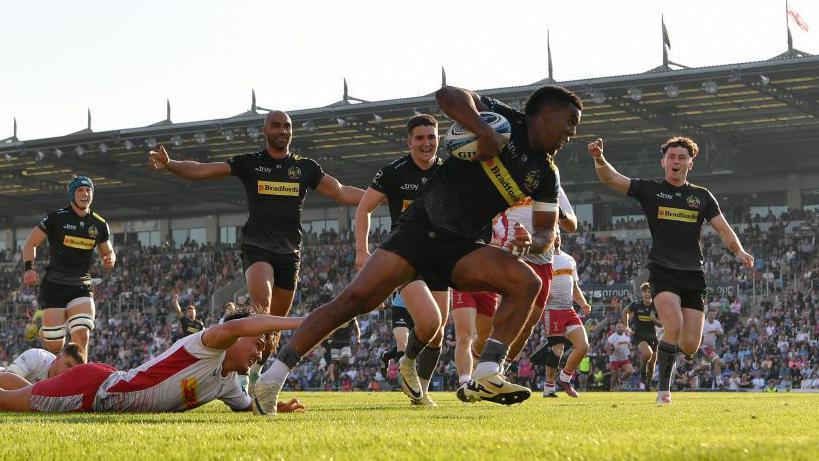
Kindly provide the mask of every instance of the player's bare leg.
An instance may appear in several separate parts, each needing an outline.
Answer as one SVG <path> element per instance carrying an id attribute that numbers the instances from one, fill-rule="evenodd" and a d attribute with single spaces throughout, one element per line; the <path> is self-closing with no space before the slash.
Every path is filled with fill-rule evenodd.
<path id="1" fill-rule="evenodd" d="M 443 338 L 442 333 L 448 311 L 448 292 L 431 292 L 424 281 L 416 280 L 407 285 L 401 292 L 408 310 L 413 319 L 414 327 L 409 333 L 404 355 L 399 361 L 400 382 L 403 390 L 410 398 L 413 404 L 432 406 L 436 404 L 426 394 L 431 376 L 440 355 L 440 346 Z M 420 384 L 420 396 L 413 385 L 417 379 Z"/>
<path id="2" fill-rule="evenodd" d="M 8 372 L 0 372 L 0 389 L 9 390 L 21 389 L 31 384 L 30 382 L 14 373 Z"/>
<path id="3" fill-rule="evenodd" d="M 573 347 L 564 367 L 559 376 L 557 382 L 567 395 L 574 397 L 578 397 L 577 393 L 570 383 L 578 366 L 589 350 L 589 345 L 587 335 L 584 327 L 579 325 L 571 325 L 567 327 L 565 337 L 572 342 Z"/>
<path id="4" fill-rule="evenodd" d="M 88 355 L 88 348 L 91 332 L 94 328 L 95 310 L 95 305 L 92 298 L 78 298 L 68 303 L 65 310 L 66 324 L 70 334 L 71 342 L 78 344 L 81 348 L 81 353 L 87 361 Z"/>
<path id="5" fill-rule="evenodd" d="M 455 265 L 452 277 L 454 284 L 465 291 L 492 291 L 501 295 L 501 301 L 493 319 L 493 329 L 473 373 L 473 379 L 465 391 L 465 396 L 471 400 L 488 400 L 496 403 L 509 404 L 521 402 L 531 396 L 531 391 L 527 388 L 510 383 L 504 379 L 500 371 L 509 351 L 509 346 L 515 339 L 531 313 L 534 301 L 541 288 L 541 281 L 532 268 L 508 253 L 496 247 L 486 246 L 473 251 L 462 258 Z"/>
<path id="6" fill-rule="evenodd" d="M 59 308 L 44 308 L 42 315 L 42 342 L 45 349 L 54 354 L 57 355 L 64 345 L 66 332 L 66 314 L 65 309 Z"/>
<path id="7" fill-rule="evenodd" d="M 473 343 L 477 335 L 476 330 L 476 326 L 477 308 L 465 307 L 453 310 L 452 315 L 454 320 L 456 345 L 454 355 L 457 372 L 459 376 L 459 387 L 469 381 L 473 369 L 472 348 Z"/>
<path id="8" fill-rule="evenodd" d="M 507 364 L 509 364 L 518 358 L 533 332 L 535 327 L 542 317 L 544 309 L 545 308 L 535 305 L 520 332 L 512 343 L 509 348 L 509 354 L 507 358 Z"/>
<path id="9" fill-rule="evenodd" d="M 413 278 L 415 270 L 404 258 L 386 250 L 377 249 L 347 287 L 328 303 L 311 312 L 294 332 L 289 342 L 282 347 L 269 370 L 262 374 L 257 385 L 257 390 L 253 405 L 254 411 L 258 414 L 275 414 L 278 395 L 290 370 L 297 365 L 301 358 L 338 327 L 351 320 L 356 316 L 370 312 L 378 306 L 396 289 Z"/>

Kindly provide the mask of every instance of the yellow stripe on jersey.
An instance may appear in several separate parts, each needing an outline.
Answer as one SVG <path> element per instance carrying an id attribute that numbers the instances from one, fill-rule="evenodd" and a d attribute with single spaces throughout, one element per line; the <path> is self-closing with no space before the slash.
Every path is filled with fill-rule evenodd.
<path id="1" fill-rule="evenodd" d="M 638 314 L 637 319 L 640 321 L 647 322 L 651 322 L 652 320 L 651 316 L 639 315 Z"/>
<path id="2" fill-rule="evenodd" d="M 572 276 L 573 272 L 571 268 L 563 268 L 559 269 L 555 269 L 552 275 L 553 277 L 560 276 Z"/>
<path id="3" fill-rule="evenodd" d="M 402 212 L 408 208 L 413 201 L 414 200 L 410 200 L 404 199 L 402 205 Z"/>
<path id="4" fill-rule="evenodd" d="M 659 206 L 657 219 L 662 219 L 675 221 L 695 223 L 698 218 L 699 212 L 690 210 Z"/>
<path id="5" fill-rule="evenodd" d="M 96 240 L 92 239 L 85 238 L 67 235 L 65 234 L 63 244 L 64 246 L 79 249 L 88 250 L 93 249 L 96 244 Z"/>
<path id="6" fill-rule="evenodd" d="M 484 171 L 509 206 L 511 206 L 526 196 L 518 186 L 505 166 L 499 158 L 495 157 L 481 162 Z"/>
<path id="7" fill-rule="evenodd" d="M 95 212 L 92 212 L 92 215 L 97 218 L 97 219 L 103 223 L 107 222 L 100 216 L 100 215 Z"/>
<path id="8" fill-rule="evenodd" d="M 259 180 L 257 183 L 257 194 L 266 195 L 297 196 L 299 195 L 300 189 L 300 183 L 263 181 Z"/>

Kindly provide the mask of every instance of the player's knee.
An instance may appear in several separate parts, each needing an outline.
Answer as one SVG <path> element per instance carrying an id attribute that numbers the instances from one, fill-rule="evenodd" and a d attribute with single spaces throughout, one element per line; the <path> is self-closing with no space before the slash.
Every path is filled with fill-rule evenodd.
<path id="1" fill-rule="evenodd" d="M 577 351 L 583 355 L 585 355 L 588 351 L 590 347 L 588 342 L 589 341 L 585 340 L 573 344 L 573 346 Z"/>
<path id="2" fill-rule="evenodd" d="M 87 335 L 94 330 L 94 319 L 92 314 L 84 313 L 80 313 L 73 315 L 69 318 L 67 323 L 69 331 L 72 337 L 76 334 L 83 334 Z"/>
<path id="3" fill-rule="evenodd" d="M 559 366 L 560 356 L 556 355 L 551 349 L 547 351 L 545 360 L 545 364 L 550 367 L 553 368 L 558 368 Z"/>

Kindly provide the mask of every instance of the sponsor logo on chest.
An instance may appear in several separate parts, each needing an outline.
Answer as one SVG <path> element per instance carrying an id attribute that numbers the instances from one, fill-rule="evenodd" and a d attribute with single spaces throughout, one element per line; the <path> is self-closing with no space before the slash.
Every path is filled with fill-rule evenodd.
<path id="1" fill-rule="evenodd" d="M 657 218 L 661 220 L 669 220 L 673 221 L 695 223 L 698 219 L 699 212 L 697 211 L 661 206 L 658 209 L 658 214 Z"/>
<path id="2" fill-rule="evenodd" d="M 286 182 L 264 181 L 259 180 L 257 183 L 257 193 L 261 195 L 295 196 L 299 196 L 300 190 L 300 183 Z"/>
<path id="3" fill-rule="evenodd" d="M 410 191 L 415 191 L 419 190 L 420 186 L 418 184 L 404 183 L 400 188 L 401 190 Z"/>
<path id="4" fill-rule="evenodd" d="M 77 230 L 77 226 L 72 224 L 65 224 L 63 227 L 63 229 L 68 230 Z"/>
<path id="5" fill-rule="evenodd" d="M 573 272 L 571 268 L 558 268 L 560 269 L 556 269 L 553 273 L 553 277 L 558 276 L 571 276 Z"/>
<path id="6" fill-rule="evenodd" d="M 269 173 L 273 170 L 269 167 L 259 166 L 255 168 L 255 171 L 261 173 Z"/>
<path id="7" fill-rule="evenodd" d="M 673 199 L 673 196 L 670 194 L 664 192 L 660 192 L 655 195 L 659 198 L 669 200 Z"/>
<path id="8" fill-rule="evenodd" d="M 68 235 L 64 236 L 63 244 L 64 246 L 77 249 L 88 250 L 93 249 L 96 243 L 94 239 L 92 239 L 74 236 Z"/>

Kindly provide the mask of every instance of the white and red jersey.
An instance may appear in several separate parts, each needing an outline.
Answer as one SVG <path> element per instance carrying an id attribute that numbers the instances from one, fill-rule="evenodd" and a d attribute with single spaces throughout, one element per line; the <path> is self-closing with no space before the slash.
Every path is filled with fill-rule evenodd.
<path id="1" fill-rule="evenodd" d="M 549 295 L 546 305 L 546 309 L 552 310 L 573 309 L 573 291 L 574 285 L 578 278 L 575 259 L 563 252 L 554 253 L 552 264 L 552 280 L 550 288 Z"/>
<path id="2" fill-rule="evenodd" d="M 630 337 L 624 334 L 620 334 L 615 332 L 608 337 L 607 342 L 613 346 L 612 351 L 609 358 L 611 362 L 621 361 L 629 359 L 630 351 L 629 347 L 630 341 Z"/>
<path id="3" fill-rule="evenodd" d="M 493 242 L 497 242 L 499 246 L 505 247 L 507 241 L 514 237 L 514 227 L 516 223 L 522 224 L 530 233 L 533 232 L 532 211 L 533 201 L 531 197 L 526 197 L 498 215 L 493 224 Z M 553 249 L 540 254 L 529 254 L 523 259 L 527 262 L 534 264 L 548 264 L 552 262 L 553 253 Z M 574 213 L 570 203 L 561 186 L 558 193 L 558 206 L 565 213 Z"/>
<path id="4" fill-rule="evenodd" d="M 206 347 L 201 341 L 205 330 L 183 338 L 174 343 L 171 348 L 155 358 L 129 371 L 118 371 L 111 374 L 98 389 L 93 404 L 93 411 L 138 411 L 153 412 L 190 410 L 218 398 L 235 410 L 247 409 L 252 401 L 240 383 L 237 373 L 232 372 L 222 377 L 222 362 L 225 356 L 225 351 Z"/>
<path id="5" fill-rule="evenodd" d="M 7 367 L 6 371 L 21 377 L 32 383 L 40 381 L 48 377 L 48 372 L 56 356 L 52 353 L 43 349 L 35 348 L 26 350 L 22 353 Z"/>
<path id="6" fill-rule="evenodd" d="M 703 345 L 711 348 L 716 350 L 716 337 L 723 333 L 723 328 L 719 320 L 715 320 L 712 322 L 710 322 L 706 319 L 703 326 L 702 341 Z"/>

